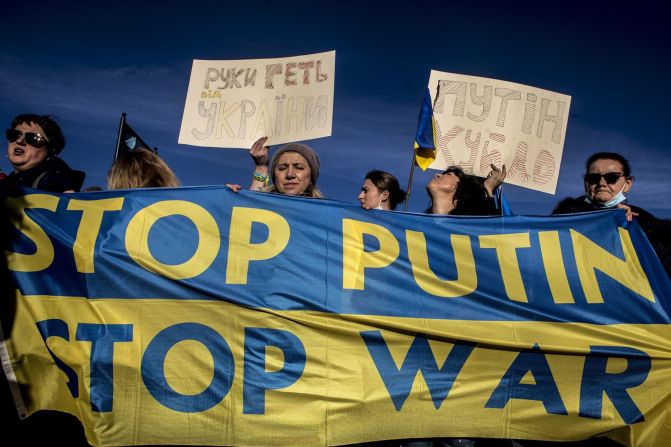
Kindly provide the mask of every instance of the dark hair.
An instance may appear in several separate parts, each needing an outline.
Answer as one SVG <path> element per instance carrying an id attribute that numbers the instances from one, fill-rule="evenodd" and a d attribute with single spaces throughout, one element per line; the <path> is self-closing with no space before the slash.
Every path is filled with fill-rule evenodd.
<path id="1" fill-rule="evenodd" d="M 487 214 L 484 200 L 486 193 L 482 179 L 476 176 L 465 173 L 459 166 L 450 166 L 441 174 L 454 173 L 459 179 L 453 199 L 455 206 L 450 215 L 483 215 Z M 424 213 L 432 214 L 433 203 L 432 199 L 428 207 Z"/>
<path id="2" fill-rule="evenodd" d="M 65 139 L 59 126 L 50 115 L 22 114 L 14 118 L 11 124 L 12 130 L 22 123 L 29 124 L 37 124 L 42 128 L 48 141 L 46 146 L 49 151 L 58 154 L 61 152 L 65 145 Z"/>
<path id="3" fill-rule="evenodd" d="M 613 160 L 618 161 L 622 165 L 624 177 L 628 178 L 631 176 L 630 167 L 628 160 L 620 154 L 612 152 L 599 152 L 590 156 L 587 160 L 586 164 L 585 173 L 588 173 L 590 165 L 594 162 L 598 160 Z"/>
<path id="4" fill-rule="evenodd" d="M 368 179 L 381 191 L 389 191 L 389 197 L 390 209 L 395 209 L 398 203 L 402 202 L 405 198 L 406 192 L 400 188 L 399 182 L 395 176 L 387 172 L 379 170 L 372 170 L 367 173 L 364 180 Z"/>

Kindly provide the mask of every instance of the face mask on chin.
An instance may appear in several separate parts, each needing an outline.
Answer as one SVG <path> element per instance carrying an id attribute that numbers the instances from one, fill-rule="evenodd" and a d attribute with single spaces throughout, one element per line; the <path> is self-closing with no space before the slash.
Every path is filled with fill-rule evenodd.
<path id="1" fill-rule="evenodd" d="M 384 210 L 384 208 L 382 208 L 382 197 L 380 197 L 380 204 L 379 202 L 375 208 L 372 209 L 377 210 Z"/>
<path id="2" fill-rule="evenodd" d="M 624 195 L 623 191 L 626 185 L 626 183 L 619 192 L 612 198 L 606 202 L 599 202 L 592 200 L 589 196 L 585 196 L 585 201 L 590 204 L 602 209 L 612 208 L 623 202 L 627 200 L 626 196 Z"/>

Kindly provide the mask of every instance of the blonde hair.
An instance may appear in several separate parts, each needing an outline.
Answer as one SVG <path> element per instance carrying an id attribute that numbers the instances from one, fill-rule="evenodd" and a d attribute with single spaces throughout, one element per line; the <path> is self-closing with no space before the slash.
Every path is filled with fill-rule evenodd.
<path id="1" fill-rule="evenodd" d="M 161 158 L 151 151 L 143 149 L 136 149 L 129 152 L 114 162 L 107 176 L 108 189 L 124 189 L 158 187 L 174 187 L 179 186 L 179 182 L 173 171 L 170 168 Z"/>

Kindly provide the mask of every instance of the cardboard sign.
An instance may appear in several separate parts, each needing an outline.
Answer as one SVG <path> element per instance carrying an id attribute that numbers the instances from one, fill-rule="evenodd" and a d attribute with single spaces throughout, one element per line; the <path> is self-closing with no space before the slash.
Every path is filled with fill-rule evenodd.
<path id="1" fill-rule="evenodd" d="M 498 166 L 505 164 L 509 172 L 505 182 L 548 193 L 554 194 L 558 177 L 570 106 L 570 96 L 506 81 L 442 72 L 431 70 L 429 89 L 433 106 L 434 128 L 434 139 L 436 146 L 436 159 L 429 167 L 433 169 L 442 170 L 451 165 L 458 165 L 468 172 L 484 177 L 490 172 L 492 163 Z"/>
<path id="2" fill-rule="evenodd" d="M 268 144 L 277 144 L 331 136 L 335 70 L 335 51 L 322 53 L 284 58 L 272 59 L 218 61 L 194 60 L 189 85 L 178 142 L 182 144 L 212 147 L 249 148 L 255 140 L 263 136 L 269 136 Z"/>

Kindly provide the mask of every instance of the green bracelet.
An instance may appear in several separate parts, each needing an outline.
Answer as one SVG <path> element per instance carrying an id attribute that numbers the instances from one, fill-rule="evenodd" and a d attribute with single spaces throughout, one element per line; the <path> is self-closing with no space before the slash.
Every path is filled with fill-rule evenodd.
<path id="1" fill-rule="evenodd" d="M 254 180 L 261 181 L 259 182 L 267 183 L 270 177 L 269 175 L 265 175 L 255 171 L 252 176 Z"/>

